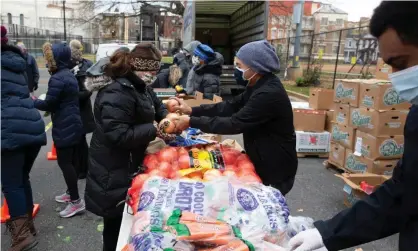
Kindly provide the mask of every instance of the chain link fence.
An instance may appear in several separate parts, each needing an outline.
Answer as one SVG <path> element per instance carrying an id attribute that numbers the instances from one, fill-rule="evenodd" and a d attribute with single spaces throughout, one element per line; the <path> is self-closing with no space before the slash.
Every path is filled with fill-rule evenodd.
<path id="1" fill-rule="evenodd" d="M 303 70 L 303 76 L 296 81 L 299 86 L 308 86 L 313 85 L 328 88 L 333 88 L 336 79 L 345 78 L 373 78 L 375 72 L 377 60 L 379 56 L 378 44 L 377 39 L 369 34 L 369 27 L 366 26 L 323 32 L 305 36 L 300 36 L 300 50 L 299 57 L 295 58 L 298 64 Z M 287 70 L 292 67 L 292 63 L 294 58 L 294 50 L 296 37 L 287 37 L 289 38 L 276 39 L 269 41 L 275 47 L 281 63 L 281 69 L 280 74 L 283 79 L 287 80 Z"/>

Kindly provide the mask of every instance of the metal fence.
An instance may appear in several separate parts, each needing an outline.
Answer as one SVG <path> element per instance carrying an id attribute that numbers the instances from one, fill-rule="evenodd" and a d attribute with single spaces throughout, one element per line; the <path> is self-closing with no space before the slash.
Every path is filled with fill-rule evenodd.
<path id="1" fill-rule="evenodd" d="M 22 26 L 14 24 L 2 24 L 7 28 L 8 32 L 9 43 L 23 42 L 29 53 L 36 57 L 42 57 L 42 47 L 45 42 L 49 42 L 53 43 L 55 42 L 64 41 L 64 33 L 47 30 Z M 82 41 L 83 37 L 81 36 L 71 34 L 67 34 L 67 41 L 71 41 L 73 39 L 77 39 Z"/>
<path id="2" fill-rule="evenodd" d="M 324 32 L 300 37 L 300 53 L 297 61 L 303 72 L 302 80 L 311 79 L 317 75 L 318 81 L 308 81 L 307 85 L 313 84 L 332 89 L 336 79 L 343 78 L 371 78 L 374 76 L 377 60 L 379 56 L 378 44 L 377 39 L 369 34 L 369 27 L 365 26 Z M 292 67 L 292 61 L 294 58 L 294 48 L 296 36 L 287 38 L 270 40 L 272 45 L 276 48 L 281 64 L 281 77 L 286 79 L 288 69 Z"/>
<path id="3" fill-rule="evenodd" d="M 9 43 L 15 44 L 19 42 L 23 42 L 28 52 L 36 58 L 43 58 L 42 47 L 45 42 L 50 42 L 52 43 L 65 41 L 69 42 L 74 39 L 79 40 L 83 45 L 83 50 L 84 54 L 95 54 L 100 43 L 111 43 L 126 42 L 113 38 L 86 38 L 82 36 L 67 33 L 66 39 L 64 39 L 64 33 L 41 29 L 22 26 L 14 24 L 1 24 L 7 27 L 8 33 Z M 162 53 L 169 55 L 174 46 L 172 44 L 168 45 L 164 42 L 154 41 L 147 41 L 157 45 L 155 46 L 164 52 Z M 142 41 L 129 40 L 128 43 L 132 43 L 136 44 Z"/>

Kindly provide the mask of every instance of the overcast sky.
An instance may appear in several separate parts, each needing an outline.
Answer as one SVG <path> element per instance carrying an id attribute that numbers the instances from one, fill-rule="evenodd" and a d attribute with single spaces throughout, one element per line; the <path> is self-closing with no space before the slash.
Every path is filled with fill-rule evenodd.
<path id="1" fill-rule="evenodd" d="M 349 21 L 359 21 L 361 16 L 362 17 L 371 17 L 372 14 L 374 9 L 375 8 L 380 4 L 381 0 L 327 0 L 323 2 L 328 2 L 332 4 L 342 10 L 347 12 Z"/>

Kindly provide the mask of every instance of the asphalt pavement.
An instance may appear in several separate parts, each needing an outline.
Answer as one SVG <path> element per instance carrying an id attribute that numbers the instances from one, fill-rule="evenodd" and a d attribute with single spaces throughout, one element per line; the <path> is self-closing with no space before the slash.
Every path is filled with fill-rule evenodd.
<path id="1" fill-rule="evenodd" d="M 89 212 L 69 219 L 63 219 L 58 216 L 58 212 L 63 209 L 65 205 L 54 202 L 54 196 L 63 193 L 66 189 L 62 173 L 58 166 L 56 161 L 47 161 L 46 156 L 51 147 L 52 140 L 51 130 L 47 130 L 48 144 L 42 148 L 34 165 L 31 174 L 31 179 L 34 199 L 41 207 L 39 212 L 35 219 L 35 224 L 38 230 L 39 245 L 33 250 L 40 251 L 102 251 L 102 241 L 101 232 L 103 227 L 101 218 Z M 324 159 L 308 158 L 300 158 L 299 166 L 294 187 L 288 195 L 287 199 L 292 215 L 309 216 L 315 220 L 328 219 L 337 213 L 346 208 L 343 204 L 344 193 L 342 189 L 344 184 L 340 179 L 335 176 L 333 171 L 325 169 L 322 163 Z M 397 244 L 398 236 L 396 235 L 384 239 L 360 246 L 363 251 L 394 251 L 398 249 Z M 39 88 L 35 93 L 39 95 L 46 92 L 49 75 L 46 70 L 41 71 L 41 78 Z M 1 250 L 7 250 L 10 244 L 10 234 L 6 233 L 4 225 L 2 225 Z M 85 180 L 81 180 L 78 185 L 82 196 L 84 196 Z M 242 135 L 223 137 L 236 139 L 242 145 Z M 45 124 L 50 123 L 50 117 L 45 117 Z M 349 248 L 349 250 L 353 251 L 357 248 Z M 283 164 L 278 164 L 278 168 Z"/>

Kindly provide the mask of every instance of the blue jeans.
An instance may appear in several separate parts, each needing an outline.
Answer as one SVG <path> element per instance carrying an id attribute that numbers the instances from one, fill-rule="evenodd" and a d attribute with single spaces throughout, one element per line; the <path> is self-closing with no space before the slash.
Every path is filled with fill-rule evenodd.
<path id="1" fill-rule="evenodd" d="M 40 150 L 40 146 L 31 146 L 9 151 L 4 149 L 1 154 L 1 175 L 2 191 L 7 201 L 11 218 L 22 216 L 32 210 L 33 204 L 32 190 L 29 178 L 29 174 L 32 168 L 34 162 Z"/>

